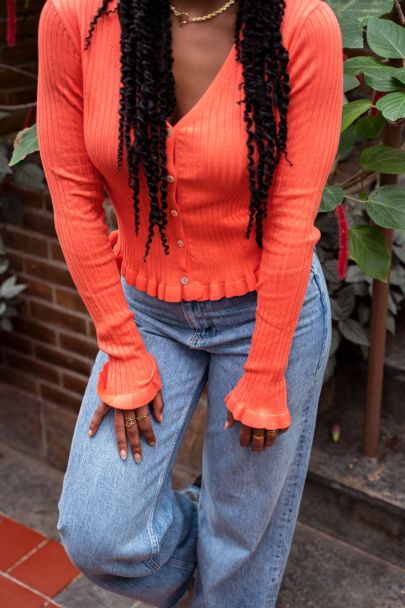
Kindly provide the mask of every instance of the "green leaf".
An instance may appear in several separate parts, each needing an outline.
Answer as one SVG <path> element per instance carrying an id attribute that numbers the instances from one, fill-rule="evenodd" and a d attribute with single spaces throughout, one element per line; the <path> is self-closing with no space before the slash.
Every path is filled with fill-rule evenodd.
<path id="1" fill-rule="evenodd" d="M 9 163 L 10 167 L 15 165 L 19 162 L 25 158 L 30 154 L 35 152 L 39 150 L 37 136 L 36 123 L 29 127 L 24 129 L 17 133 L 13 143 L 14 147 L 11 159 Z"/>
<path id="2" fill-rule="evenodd" d="M 366 209 L 368 214 L 374 223 L 386 228 L 405 230 L 405 187 L 398 185 L 385 185 L 376 188 L 370 193 L 366 205 Z"/>
<path id="3" fill-rule="evenodd" d="M 372 105 L 370 100 L 366 99 L 359 99 L 354 101 L 343 104 L 342 121 L 341 130 L 342 132 L 352 124 L 356 119 L 367 111 Z"/>
<path id="4" fill-rule="evenodd" d="M 385 145 L 376 145 L 364 149 L 360 155 L 360 162 L 363 169 L 389 174 L 402 174 L 405 170 L 405 151 Z"/>
<path id="5" fill-rule="evenodd" d="M 338 324 L 339 329 L 343 336 L 348 340 L 354 343 L 367 346 L 369 345 L 369 340 L 367 335 L 365 331 L 359 322 L 354 319 L 349 319 L 341 320 Z"/>
<path id="6" fill-rule="evenodd" d="M 367 139 L 376 139 L 380 137 L 382 133 L 384 126 L 384 119 L 380 111 L 375 117 L 370 114 L 361 117 L 356 121 L 355 126 L 358 135 L 363 137 Z"/>
<path id="7" fill-rule="evenodd" d="M 337 155 L 340 160 L 344 159 L 350 152 L 354 144 L 359 138 L 355 125 L 350 125 L 346 130 L 340 133 L 340 139 L 338 148 Z"/>
<path id="8" fill-rule="evenodd" d="M 399 119 L 405 117 L 405 92 L 396 92 L 394 93 L 390 93 L 378 99 L 375 105 L 381 111 L 383 115 L 386 119 L 394 122 Z"/>
<path id="9" fill-rule="evenodd" d="M 328 185 L 324 189 L 320 206 L 319 211 L 322 212 L 329 212 L 334 210 L 337 205 L 341 203 L 344 197 L 344 191 L 341 187 Z"/>
<path id="10" fill-rule="evenodd" d="M 403 68 L 396 68 L 396 72 L 394 76 L 394 77 L 402 83 L 405 84 L 405 67 L 401 67 Z"/>
<path id="11" fill-rule="evenodd" d="M 382 65 L 365 68 L 364 76 L 366 84 L 377 91 L 396 91 L 404 87 L 396 78 L 396 74 L 401 76 L 402 68 L 398 68 L 391 66 L 385 66 Z"/>
<path id="12" fill-rule="evenodd" d="M 367 27 L 367 42 L 371 49 L 377 54 L 386 58 L 405 58 L 405 29 L 401 26 L 387 19 L 381 19 L 376 17 L 372 17 L 368 20 Z"/>
<path id="13" fill-rule="evenodd" d="M 343 39 L 343 46 L 347 48 L 363 48 L 363 28 L 366 24 L 370 16 L 379 16 L 389 12 L 392 8 L 393 4 L 393 0 L 328 0 L 328 3 L 334 11 L 339 21 Z"/>
<path id="14" fill-rule="evenodd" d="M 349 245 L 350 257 L 355 260 L 362 272 L 369 277 L 383 281 L 387 281 L 390 267 L 390 253 L 384 237 L 377 227 L 366 225 L 359 225 L 350 227 L 349 232 Z"/>
<path id="15" fill-rule="evenodd" d="M 360 83 L 359 83 L 358 79 L 354 76 L 344 74 L 344 85 L 343 89 L 345 93 L 358 87 Z"/>
<path id="16" fill-rule="evenodd" d="M 389 12 L 393 6 L 393 0 L 328 0 L 328 3 L 338 16 L 346 15 L 354 21 L 357 21 L 361 23 L 366 23 L 370 16 L 379 16 Z"/>
<path id="17" fill-rule="evenodd" d="M 343 66 L 344 70 L 344 74 L 355 76 L 356 75 L 364 72 L 367 68 L 373 68 L 385 65 L 374 57 L 370 56 L 359 56 L 357 57 L 352 57 L 345 60 Z"/>

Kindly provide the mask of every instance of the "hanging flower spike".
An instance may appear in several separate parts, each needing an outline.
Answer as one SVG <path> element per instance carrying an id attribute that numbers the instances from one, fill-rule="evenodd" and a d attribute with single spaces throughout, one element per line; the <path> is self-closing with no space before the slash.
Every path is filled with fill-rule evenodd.
<path id="1" fill-rule="evenodd" d="M 345 209 L 343 204 L 339 204 L 336 208 L 336 213 L 338 220 L 339 245 L 338 268 L 338 275 L 340 280 L 344 279 L 346 274 L 348 261 L 348 224 Z"/>
<path id="2" fill-rule="evenodd" d="M 16 41 L 16 0 L 7 0 L 7 30 L 6 41 L 8 46 L 14 46 Z"/>

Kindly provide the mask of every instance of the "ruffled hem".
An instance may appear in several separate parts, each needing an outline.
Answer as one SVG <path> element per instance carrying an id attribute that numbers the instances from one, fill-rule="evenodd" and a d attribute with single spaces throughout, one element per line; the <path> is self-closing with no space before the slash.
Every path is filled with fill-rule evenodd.
<path id="1" fill-rule="evenodd" d="M 287 409 L 280 412 L 262 412 L 252 411 L 248 409 L 241 403 L 230 393 L 224 399 L 227 409 L 232 413 L 234 418 L 244 424 L 253 428 L 280 429 L 288 428 L 291 424 L 291 415 L 289 410 Z"/>
<path id="2" fill-rule="evenodd" d="M 107 360 L 99 374 L 97 386 L 97 393 L 101 400 L 112 407 L 125 410 L 129 410 L 146 405 L 153 399 L 162 387 L 162 384 L 157 364 L 153 357 L 153 366 L 151 375 L 147 378 L 141 381 L 137 382 L 137 389 L 128 393 L 113 394 L 107 385 L 108 372 L 110 365 L 110 360 Z M 146 355 L 151 357 L 147 351 Z"/>
<path id="3" fill-rule="evenodd" d="M 216 283 L 204 284 L 198 281 L 190 279 L 188 283 L 184 285 L 179 281 L 177 284 L 161 282 L 154 278 L 144 276 L 138 271 L 129 267 L 124 259 L 121 263 L 121 274 L 127 283 L 144 292 L 159 299 L 170 302 L 177 302 L 181 300 L 191 301 L 192 300 L 217 300 L 224 297 L 231 297 L 245 294 L 256 289 L 258 277 L 258 272 L 244 272 L 241 277 L 234 279 L 230 279 L 220 283 Z"/>
<path id="4" fill-rule="evenodd" d="M 120 250 L 119 229 L 110 232 L 109 237 L 119 271 L 127 283 L 144 292 L 161 300 L 172 302 L 198 300 L 217 300 L 222 298 L 243 295 L 248 292 L 256 290 L 258 281 L 259 272 L 259 268 L 251 272 L 244 270 L 241 276 L 234 279 L 230 278 L 222 282 L 212 282 L 208 284 L 204 284 L 196 280 L 191 280 L 186 284 L 181 283 L 180 277 L 178 283 L 167 283 L 144 275 L 138 270 L 130 267 L 128 263 L 124 258 Z"/>

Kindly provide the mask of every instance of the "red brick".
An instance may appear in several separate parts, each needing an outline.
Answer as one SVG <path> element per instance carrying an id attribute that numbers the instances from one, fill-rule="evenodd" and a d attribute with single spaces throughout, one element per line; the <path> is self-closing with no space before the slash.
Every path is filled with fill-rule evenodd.
<path id="1" fill-rule="evenodd" d="M 56 325 L 80 333 L 85 334 L 86 328 L 86 319 L 69 313 L 36 301 L 31 301 L 30 304 L 31 314 L 34 319 L 45 322 L 52 325 Z"/>
<path id="2" fill-rule="evenodd" d="M 68 352 L 61 349 L 57 350 L 41 344 L 34 344 L 34 351 L 36 358 L 37 358 L 50 363 L 85 375 L 89 373 L 91 365 L 90 362 L 73 356 Z"/>
<path id="3" fill-rule="evenodd" d="M 70 334 L 60 333 L 59 339 L 60 341 L 60 346 L 65 349 L 72 351 L 88 358 L 92 359 L 96 356 L 98 348 L 97 344 L 95 340 L 89 341 L 90 340 L 81 339 L 75 336 Z"/>
<path id="4" fill-rule="evenodd" d="M 13 332 L 2 332 L 2 345 L 11 349 L 19 351 L 27 355 L 32 355 L 32 342 L 28 339 L 22 336 L 17 335 Z"/>
<path id="5" fill-rule="evenodd" d="M 43 282 L 34 280 L 22 275 L 21 278 L 21 282 L 27 285 L 27 288 L 25 292 L 25 296 L 32 296 L 37 297 L 44 300 L 48 302 L 52 302 L 53 298 L 53 292 L 51 286 Z"/>
<path id="6" fill-rule="evenodd" d="M 49 263 L 36 259 L 25 259 L 25 271 L 26 273 L 39 278 L 48 282 L 48 283 L 61 285 L 69 287 L 75 288 L 72 278 L 66 266 Z"/>
<path id="7" fill-rule="evenodd" d="M 65 259 L 61 248 L 58 242 L 51 241 L 51 247 L 50 247 L 52 259 L 56 261 L 65 262 Z"/>
<path id="8" fill-rule="evenodd" d="M 82 397 L 86 388 L 88 381 L 88 377 L 85 377 L 66 373 L 62 373 L 62 381 L 63 387 L 68 390 L 76 393 Z"/>
<path id="9" fill-rule="evenodd" d="M 78 312 L 83 312 L 87 314 L 87 310 L 82 300 L 77 291 L 66 290 L 58 288 L 56 290 L 56 302 L 57 304 L 71 309 Z"/>
<path id="10" fill-rule="evenodd" d="M 37 395 L 37 385 L 35 380 L 27 374 L 21 372 L 14 368 L 8 367 L 3 364 L 0 368 L 0 381 L 1 381 L 13 387 L 18 387 L 18 389 L 24 391 Z"/>
<path id="11" fill-rule="evenodd" d="M 59 390 L 59 389 L 53 386 L 40 383 L 40 393 L 43 398 L 52 403 L 56 405 L 73 411 L 78 412 L 82 400 L 82 396 L 71 393 L 63 390 L 64 389 Z"/>
<path id="12" fill-rule="evenodd" d="M 43 257 L 47 257 L 47 245 L 43 238 L 39 238 L 25 232 L 9 225 L 3 233 L 3 239 L 8 249 L 12 249 L 27 253 L 28 254 Z"/>
<path id="13" fill-rule="evenodd" d="M 9 573 L 14 577 L 44 594 L 52 597 L 58 593 L 69 583 L 80 574 L 79 570 L 72 564 L 60 543 L 51 540 L 31 556 L 18 566 L 9 570 Z"/>
<path id="14" fill-rule="evenodd" d="M 39 608 L 44 606 L 44 600 L 41 596 L 0 574 L 0 606 L 7 608 Z"/>
<path id="15" fill-rule="evenodd" d="M 44 235 L 56 238 L 56 234 L 53 217 L 50 215 L 46 215 L 43 213 L 37 213 L 33 211 L 32 212 L 25 209 L 24 211 L 22 224 L 24 228 L 37 232 L 44 234 Z"/>
<path id="16" fill-rule="evenodd" d="M 4 183 L 4 189 L 17 195 L 22 202 L 24 209 L 27 207 L 31 207 L 37 209 L 41 209 L 44 207 L 43 198 L 43 189 L 35 189 L 31 187 L 27 187 L 10 180 Z M 32 160 L 34 161 L 33 155 Z M 33 64 L 34 66 L 37 64 Z"/>
<path id="17" fill-rule="evenodd" d="M 13 325 L 14 331 L 24 334 L 41 341 L 54 344 L 56 343 L 56 332 L 48 327 L 31 319 L 18 315 L 13 321 Z"/>
<path id="18" fill-rule="evenodd" d="M 18 353 L 8 350 L 6 353 L 6 359 L 9 366 L 14 367 L 32 376 L 42 378 L 48 381 L 57 384 L 59 383 L 59 374 L 52 366 L 41 363 L 32 357 L 28 357 Z"/>
<path id="19" fill-rule="evenodd" d="M 0 545 L 2 549 L 0 553 L 0 570 L 5 571 L 12 566 L 35 547 L 45 540 L 44 536 L 33 530 L 7 517 L 0 515 Z"/>
<path id="20" fill-rule="evenodd" d="M 9 262 L 9 270 L 11 271 L 15 271 L 22 272 L 23 268 L 23 259 L 21 254 L 19 253 L 8 252 L 7 255 Z"/>

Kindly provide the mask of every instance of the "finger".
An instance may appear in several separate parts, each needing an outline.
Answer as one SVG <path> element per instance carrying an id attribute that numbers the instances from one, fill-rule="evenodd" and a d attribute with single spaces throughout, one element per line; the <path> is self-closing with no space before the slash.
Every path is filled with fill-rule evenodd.
<path id="1" fill-rule="evenodd" d="M 150 446 L 155 446 L 156 441 L 153 429 L 151 425 L 150 415 L 148 406 L 143 406 L 136 409 L 136 414 L 137 418 L 147 415 L 145 416 L 147 417 L 141 420 L 137 419 L 138 427 L 140 434 L 141 432 Z"/>
<path id="2" fill-rule="evenodd" d="M 124 422 L 128 439 L 130 446 L 131 452 L 133 456 L 136 463 L 140 463 L 142 458 L 142 451 L 139 432 L 137 423 L 134 417 L 136 413 L 135 411 L 126 411 L 124 414 Z"/>
<path id="3" fill-rule="evenodd" d="M 227 411 L 227 419 L 224 425 L 224 429 L 226 429 L 232 426 L 235 422 L 235 420 L 232 413 L 228 409 Z"/>
<path id="4" fill-rule="evenodd" d="M 163 409 L 164 405 L 161 391 L 159 391 L 155 397 L 152 402 L 152 406 L 153 412 L 155 418 L 158 422 L 162 422 L 163 418 Z"/>
<path id="5" fill-rule="evenodd" d="M 244 423 L 240 423 L 240 443 L 241 447 L 247 447 L 249 443 L 251 436 L 252 428 L 243 424 Z"/>
<path id="6" fill-rule="evenodd" d="M 98 406 L 94 413 L 93 417 L 89 426 L 88 435 L 92 436 L 96 433 L 99 427 L 102 420 L 108 411 L 111 409 L 109 405 L 106 404 L 102 401 L 100 401 Z"/>
<path id="7" fill-rule="evenodd" d="M 278 429 L 277 432 L 275 435 L 266 431 L 265 440 L 265 448 L 271 447 L 275 442 L 277 438 L 278 433 Z"/>
<path id="8" fill-rule="evenodd" d="M 124 461 L 127 457 L 127 441 L 125 428 L 124 421 L 124 413 L 120 410 L 116 409 L 114 417 L 114 426 L 117 444 L 120 456 Z"/>
<path id="9" fill-rule="evenodd" d="M 254 428 L 251 435 L 252 439 L 252 450 L 255 451 L 259 451 L 263 449 L 266 436 L 265 433 L 265 429 L 260 429 Z"/>

